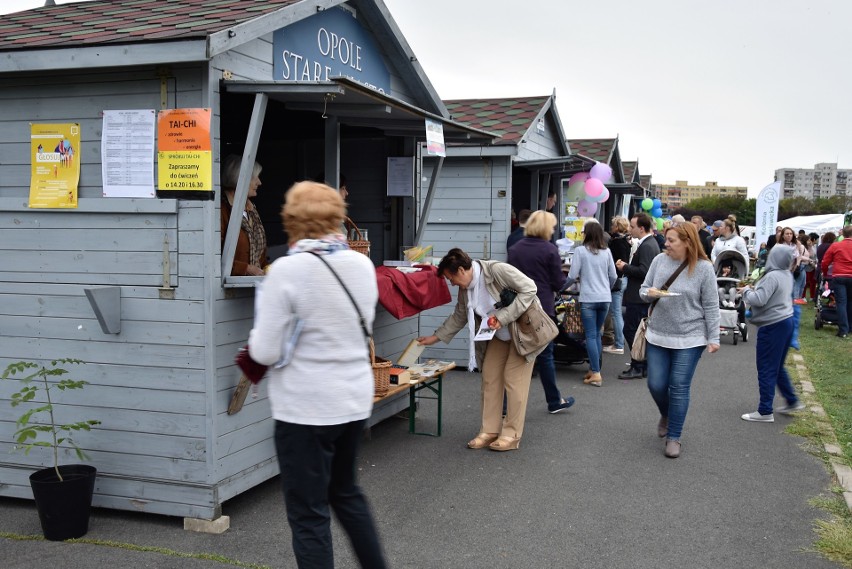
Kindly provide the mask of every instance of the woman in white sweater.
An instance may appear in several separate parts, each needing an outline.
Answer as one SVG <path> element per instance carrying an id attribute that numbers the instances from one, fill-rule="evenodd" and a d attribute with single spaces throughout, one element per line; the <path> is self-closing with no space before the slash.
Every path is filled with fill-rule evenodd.
<path id="1" fill-rule="evenodd" d="M 336 190 L 317 182 L 298 182 L 288 191 L 281 218 L 291 241 L 288 256 L 275 260 L 264 280 L 262 292 L 256 299 L 256 320 L 248 342 L 251 358 L 270 366 L 281 360 L 298 321 L 300 330 L 287 365 L 269 370 L 269 398 L 275 425 L 275 440 L 288 519 L 291 529 L 294 552 L 299 566 L 334 566 L 329 507 L 334 510 L 348 536 L 362 567 L 382 568 L 386 565 L 369 506 L 356 480 L 356 455 L 364 425 L 372 410 L 374 383 L 367 347 L 367 335 L 372 328 L 378 294 L 374 268 L 368 257 L 349 249 L 344 235 L 340 234 L 346 207 Z"/>
<path id="2" fill-rule="evenodd" d="M 724 220 L 720 230 L 720 236 L 715 240 L 711 255 L 711 261 L 715 262 L 716 258 L 723 250 L 734 249 L 742 253 L 743 257 L 747 262 L 749 258 L 748 250 L 744 239 L 737 234 L 736 226 L 733 220 L 729 218 Z M 750 273 L 747 265 L 745 274 Z"/>

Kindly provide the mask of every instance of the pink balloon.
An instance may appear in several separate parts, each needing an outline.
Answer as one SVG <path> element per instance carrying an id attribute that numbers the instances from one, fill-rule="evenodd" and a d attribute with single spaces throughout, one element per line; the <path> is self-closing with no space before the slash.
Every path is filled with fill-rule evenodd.
<path id="1" fill-rule="evenodd" d="M 578 204 L 577 209 L 580 216 L 585 217 L 589 217 L 594 216 L 597 211 L 597 204 L 586 200 L 581 200 Z"/>
<path id="2" fill-rule="evenodd" d="M 578 182 L 583 182 L 589 178 L 590 176 L 588 172 L 580 172 L 573 175 L 569 180 L 568 185 L 572 185 Z"/>
<path id="3" fill-rule="evenodd" d="M 594 178 L 590 178 L 585 181 L 584 185 L 584 189 L 586 193 L 589 197 L 596 197 L 600 195 L 605 188 L 603 182 Z"/>
<path id="4" fill-rule="evenodd" d="M 605 187 L 604 187 L 599 200 L 599 204 L 600 203 L 606 202 L 609 198 L 610 197 L 609 190 Z"/>
<path id="5" fill-rule="evenodd" d="M 598 161 L 591 169 L 589 173 L 591 178 L 599 180 L 602 182 L 608 181 L 612 176 L 612 169 L 606 164 L 599 162 Z"/>

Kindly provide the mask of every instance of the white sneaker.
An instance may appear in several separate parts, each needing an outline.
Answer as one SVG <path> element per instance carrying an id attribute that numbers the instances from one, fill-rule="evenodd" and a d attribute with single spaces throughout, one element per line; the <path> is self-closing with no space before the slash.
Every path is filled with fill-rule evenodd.
<path id="1" fill-rule="evenodd" d="M 769 423 L 774 422 L 774 415 L 770 413 L 769 415 L 762 415 L 756 411 L 751 413 L 743 414 L 741 417 L 743 420 L 751 422 L 767 422 Z"/>
<path id="2" fill-rule="evenodd" d="M 604 346 L 602 349 L 603 352 L 614 354 L 620 354 L 618 355 L 624 354 L 624 349 L 622 348 L 617 348 L 613 346 Z"/>
<path id="3" fill-rule="evenodd" d="M 790 414 L 795 412 L 800 411 L 805 409 L 805 405 L 801 401 L 797 401 L 794 405 L 788 405 L 778 408 L 777 412 L 784 414 Z"/>

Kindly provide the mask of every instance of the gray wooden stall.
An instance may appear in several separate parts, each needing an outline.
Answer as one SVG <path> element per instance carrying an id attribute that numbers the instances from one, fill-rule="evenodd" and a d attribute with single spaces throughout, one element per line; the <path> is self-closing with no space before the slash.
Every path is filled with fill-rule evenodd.
<path id="1" fill-rule="evenodd" d="M 206 519 L 218 518 L 224 501 L 276 475 L 271 419 L 263 385 L 238 414 L 225 413 L 239 374 L 232 359 L 252 328 L 255 278 L 227 276 L 234 245 L 221 250 L 218 165 L 226 153 L 235 152 L 262 163 L 264 185 L 257 200 L 272 246 L 285 243 L 276 222 L 285 189 L 293 182 L 324 172 L 327 180 L 348 176 L 351 217 L 371 233 L 373 262 L 398 258 L 400 246 L 414 242 L 421 212 L 418 198 L 430 188 L 419 176 L 437 178 L 438 168 L 423 157 L 424 119 L 442 121 L 447 142 L 474 141 L 487 145 L 493 135 L 452 121 L 381 0 L 268 1 L 205 0 L 168 0 L 171 8 L 183 7 L 183 20 L 172 19 L 140 34 L 103 30 L 102 39 L 84 39 L 63 33 L 63 18 L 90 10 L 92 26 L 110 26 L 93 17 L 121 3 L 98 0 L 82 4 L 47 7 L 21 14 L 44 16 L 31 44 L 13 34 L 0 38 L 0 257 L 0 367 L 14 361 L 76 357 L 87 362 L 73 377 L 91 382 L 83 392 L 63 394 L 58 410 L 64 419 L 98 418 L 101 426 L 76 438 L 99 471 L 94 506 Z M 102 110 L 211 108 L 215 200 L 103 198 L 101 159 Z M 282 81 L 275 76 L 275 32 L 339 9 L 339 4 L 373 40 L 390 82 L 382 94 L 348 78 Z M 29 209 L 30 123 L 79 123 L 81 128 L 79 208 L 58 210 Z M 0 392 L 0 496 L 31 498 L 27 475 L 51 460 L 45 453 L 11 453 L 14 420 L 8 404 L 13 382 L 1 381 Z M 393 358 L 420 329 L 419 316 L 397 321 L 379 306 L 375 329 L 378 354 Z M 387 157 L 413 157 L 412 198 L 386 196 Z M 95 308 L 118 319 L 117 327 L 98 319 Z M 501 168 L 500 184 L 509 183 L 508 161 Z M 246 193 L 247 180 L 241 180 L 235 202 Z M 104 290 L 117 294 L 92 303 Z M 480 182 L 461 193 L 479 192 Z M 62 462 L 78 461 L 65 451 Z M 475 199 L 459 205 L 476 209 Z M 495 217 L 506 220 L 505 206 Z M 57 32 L 43 23 L 53 19 Z"/>
<path id="2" fill-rule="evenodd" d="M 580 171 L 588 170 L 595 161 L 570 154 L 556 106 L 555 93 L 549 96 L 503 99 L 444 101 L 455 120 L 480 128 L 485 126 L 502 137 L 489 146 L 467 144 L 449 147 L 434 193 L 421 196 L 423 207 L 429 211 L 428 221 L 423 227 L 423 243 L 433 245 L 435 257 L 440 257 L 455 247 L 463 248 L 472 258 L 506 260 L 506 240 L 511 230 L 511 209 L 544 209 L 548 191 L 552 189 L 560 194 L 561 181 Z M 468 362 L 468 331 L 463 329 L 449 345 L 439 343 L 428 349 L 430 356 L 460 362 Z M 420 324 L 422 334 L 431 334 L 453 310 L 457 290 L 452 287 L 453 303 L 421 313 Z M 434 159 L 424 160 L 425 176 L 429 180 L 429 168 Z"/>

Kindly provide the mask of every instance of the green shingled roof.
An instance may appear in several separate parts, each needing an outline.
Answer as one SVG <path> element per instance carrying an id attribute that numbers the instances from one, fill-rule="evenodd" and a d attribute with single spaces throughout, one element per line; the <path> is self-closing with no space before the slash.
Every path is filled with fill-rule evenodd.
<path id="1" fill-rule="evenodd" d="M 0 50 L 24 49 L 37 47 L 58 48 L 75 46 L 204 38 L 211 34 L 291 5 L 297 4 L 300 0 L 94 0 L 87 2 L 48 6 L 5 15 L 0 20 Z"/>
<path id="2" fill-rule="evenodd" d="M 587 157 L 602 163 L 609 164 L 611 158 L 618 140 L 617 138 L 610 139 L 571 139 L 567 141 L 572 154 L 579 154 Z"/>
<path id="3" fill-rule="evenodd" d="M 496 143 L 507 142 L 518 144 L 546 103 L 550 100 L 549 96 L 520 98 L 447 100 L 443 102 L 454 120 L 471 127 L 501 135 L 500 140 Z"/>

